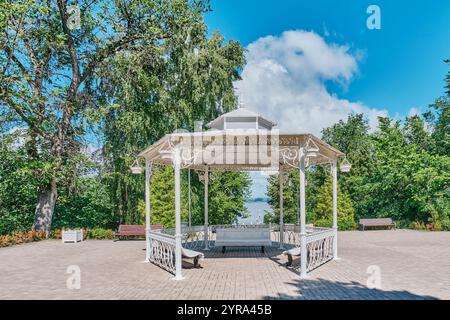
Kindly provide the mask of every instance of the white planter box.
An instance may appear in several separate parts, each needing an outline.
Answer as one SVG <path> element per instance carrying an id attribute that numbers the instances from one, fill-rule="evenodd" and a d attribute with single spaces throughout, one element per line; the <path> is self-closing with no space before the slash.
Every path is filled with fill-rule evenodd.
<path id="1" fill-rule="evenodd" d="M 75 243 L 83 241 L 83 231 L 82 229 L 80 230 L 63 230 L 62 233 L 62 242 L 65 243 Z"/>

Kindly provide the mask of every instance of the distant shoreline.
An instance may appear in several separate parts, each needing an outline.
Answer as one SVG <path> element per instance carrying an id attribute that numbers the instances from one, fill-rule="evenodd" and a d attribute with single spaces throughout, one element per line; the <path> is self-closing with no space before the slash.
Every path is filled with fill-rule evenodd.
<path id="1" fill-rule="evenodd" d="M 268 197 L 256 197 L 258 198 L 253 198 L 246 201 L 247 203 L 260 202 L 266 202 L 266 203 L 271 199 Z"/>

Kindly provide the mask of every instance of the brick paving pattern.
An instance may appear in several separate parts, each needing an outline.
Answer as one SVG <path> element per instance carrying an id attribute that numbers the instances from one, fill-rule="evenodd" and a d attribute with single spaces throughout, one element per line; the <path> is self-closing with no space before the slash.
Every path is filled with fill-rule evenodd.
<path id="1" fill-rule="evenodd" d="M 77 244 L 63 244 L 59 241 L 51 240 L 0 249 L 0 299 L 222 299 L 416 299 L 450 299 L 450 232 L 437 233 L 399 230 L 391 231 L 339 232 L 339 260 L 330 262 L 311 272 L 308 279 L 300 280 L 297 272 L 284 266 L 287 260 L 278 249 L 272 248 L 262 254 L 259 248 L 229 248 L 224 256 L 218 248 L 206 253 L 201 269 L 194 269 L 190 263 L 186 262 L 183 270 L 186 280 L 173 282 L 172 275 L 154 265 L 143 262 L 145 255 L 145 241 L 87 241 Z M 81 271 L 81 288 L 77 290 L 67 290 L 66 282 L 69 276 L 66 272 L 69 265 L 78 265 Z M 369 289 L 366 284 L 369 276 L 366 269 L 372 265 L 379 266 L 381 273 L 381 289 Z"/>

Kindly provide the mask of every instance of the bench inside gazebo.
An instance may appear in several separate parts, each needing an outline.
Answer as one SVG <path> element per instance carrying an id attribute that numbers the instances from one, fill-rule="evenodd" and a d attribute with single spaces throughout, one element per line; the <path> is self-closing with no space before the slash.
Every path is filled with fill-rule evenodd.
<path id="1" fill-rule="evenodd" d="M 344 158 L 344 154 L 311 134 L 305 133 L 280 133 L 275 123 L 245 108 L 240 108 L 223 115 L 208 124 L 209 130 L 197 132 L 177 132 L 167 135 L 140 153 L 137 158 L 145 162 L 146 245 L 146 260 L 157 265 L 174 274 L 177 281 L 183 279 L 182 268 L 183 249 L 194 251 L 207 251 L 214 246 L 221 247 L 225 255 L 227 247 L 266 247 L 276 246 L 293 250 L 294 255 L 300 256 L 300 276 L 304 279 L 309 271 L 337 257 L 337 163 L 340 158 Z M 280 225 L 227 225 L 213 226 L 208 224 L 208 195 L 209 173 L 213 171 L 261 171 L 278 172 L 280 188 Z M 317 228 L 306 225 L 305 172 L 308 167 L 327 166 L 333 178 L 333 228 Z M 174 167 L 175 209 L 175 229 L 171 232 L 159 232 L 150 229 L 151 221 L 151 204 L 150 199 L 152 168 L 161 165 Z M 204 226 L 181 227 L 180 188 L 180 172 L 183 168 L 197 171 L 204 186 Z M 287 180 L 288 170 L 299 170 L 299 226 L 283 224 L 283 185 Z M 346 173 L 350 168 L 350 164 L 344 160 L 340 170 Z M 136 173 L 140 171 L 137 166 L 133 169 Z"/>

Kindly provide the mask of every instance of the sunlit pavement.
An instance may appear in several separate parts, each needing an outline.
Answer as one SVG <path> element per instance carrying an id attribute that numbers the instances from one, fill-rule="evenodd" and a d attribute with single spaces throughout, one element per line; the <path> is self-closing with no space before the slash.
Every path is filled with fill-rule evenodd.
<path id="1" fill-rule="evenodd" d="M 185 279 L 181 281 L 171 281 L 172 275 L 150 263 L 144 263 L 145 241 L 87 241 L 77 244 L 63 244 L 59 241 L 51 240 L 0 249 L 0 299 L 450 299 L 450 232 L 423 232 L 402 230 L 390 231 L 339 232 L 339 260 L 330 262 L 311 272 L 307 279 L 300 280 L 297 272 L 284 266 L 287 260 L 278 249 L 273 248 L 262 254 L 259 249 L 231 248 L 224 254 L 217 248 L 207 253 L 201 269 L 194 269 L 187 261 L 183 270 Z M 80 270 L 80 289 L 74 288 L 73 274 L 66 271 Z M 381 289 L 370 289 L 368 285 L 380 285 Z"/>

